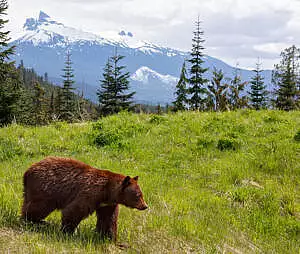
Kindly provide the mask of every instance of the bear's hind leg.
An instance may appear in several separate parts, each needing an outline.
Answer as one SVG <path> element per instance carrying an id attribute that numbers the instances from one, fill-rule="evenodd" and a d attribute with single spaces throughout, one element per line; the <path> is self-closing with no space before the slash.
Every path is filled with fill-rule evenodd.
<path id="1" fill-rule="evenodd" d="M 33 201 L 29 201 L 25 202 L 24 203 L 22 207 L 22 218 L 27 221 L 30 221 L 35 223 L 39 223 L 48 216 L 51 212 L 55 210 L 55 208 L 51 203 L 44 200 L 38 200 Z"/>
<path id="2" fill-rule="evenodd" d="M 119 209 L 118 205 L 114 205 L 112 206 L 108 206 L 100 207 L 96 210 L 97 220 L 96 230 L 101 236 L 102 237 L 107 238 L 113 241 L 117 241 L 117 223 L 118 219 Z"/>
<path id="3" fill-rule="evenodd" d="M 89 208 L 83 205 L 85 203 L 77 201 L 75 201 L 69 205 L 62 210 L 62 226 L 61 228 L 64 233 L 68 233 L 72 234 L 81 221 L 82 220 L 87 217 L 91 213 Z"/>

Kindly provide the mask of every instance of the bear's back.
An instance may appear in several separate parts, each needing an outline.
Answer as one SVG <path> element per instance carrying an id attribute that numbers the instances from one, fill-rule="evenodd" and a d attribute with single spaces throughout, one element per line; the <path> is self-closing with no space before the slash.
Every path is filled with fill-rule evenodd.
<path id="1" fill-rule="evenodd" d="M 96 188 L 101 188 L 107 183 L 107 177 L 105 177 L 106 171 L 98 170 L 82 162 L 70 158 L 48 157 L 32 165 L 24 174 L 24 186 L 26 195 L 40 196 L 47 199 L 53 199 L 62 204 L 68 203 L 76 197 L 80 192 L 97 191 Z M 93 186 L 96 190 L 90 190 Z"/>

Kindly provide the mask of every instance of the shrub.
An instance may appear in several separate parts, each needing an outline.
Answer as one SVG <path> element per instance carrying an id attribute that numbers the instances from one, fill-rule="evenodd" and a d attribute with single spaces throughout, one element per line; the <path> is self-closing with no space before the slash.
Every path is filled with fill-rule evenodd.
<path id="1" fill-rule="evenodd" d="M 219 139 L 217 146 L 217 147 L 220 151 L 229 150 L 236 150 L 238 147 L 238 145 L 236 141 L 232 139 L 226 138 L 221 138 L 223 139 Z"/>
<path id="2" fill-rule="evenodd" d="M 108 146 L 115 148 L 123 148 L 129 145 L 130 141 L 129 140 L 136 137 L 136 136 L 140 135 L 146 131 L 146 129 L 144 125 L 138 122 L 132 121 L 128 116 L 123 114 L 118 114 L 120 115 L 113 116 L 106 118 L 100 120 L 93 124 L 92 128 L 91 137 L 92 143 L 96 144 L 96 145 L 101 147 Z"/>
<path id="3" fill-rule="evenodd" d="M 157 115 L 152 115 L 149 122 L 152 123 L 158 124 L 165 121 L 165 118 L 163 116 Z"/>
<path id="4" fill-rule="evenodd" d="M 200 149 L 206 149 L 212 146 L 213 146 L 214 143 L 213 140 L 205 139 L 201 138 L 197 140 L 197 148 Z"/>
<path id="5" fill-rule="evenodd" d="M 300 142 L 300 130 L 297 130 L 299 131 L 295 134 L 294 139 L 295 141 Z"/>
<path id="6" fill-rule="evenodd" d="M 119 137 L 116 133 L 110 132 L 99 132 L 101 133 L 97 134 L 94 141 L 96 145 L 101 147 L 114 144 L 117 144 L 120 138 Z"/>

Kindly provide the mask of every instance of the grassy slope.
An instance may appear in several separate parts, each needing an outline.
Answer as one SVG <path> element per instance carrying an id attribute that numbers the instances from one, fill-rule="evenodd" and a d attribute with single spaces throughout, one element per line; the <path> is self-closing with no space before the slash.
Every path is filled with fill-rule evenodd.
<path id="1" fill-rule="evenodd" d="M 133 115 L 123 114 L 106 118 L 96 125 L 90 123 L 69 125 L 60 123 L 45 127 L 31 128 L 19 126 L 10 126 L 0 130 L 0 252 L 8 251 L 21 253 L 88 252 L 101 252 L 116 253 L 122 251 L 117 246 L 99 241 L 94 231 L 95 215 L 90 217 L 81 223 L 78 231 L 72 236 L 65 236 L 60 233 L 60 213 L 56 212 L 48 217 L 49 226 L 40 226 L 24 225 L 19 219 L 19 213 L 22 200 L 22 175 L 28 166 L 48 155 L 69 156 L 83 161 L 99 168 L 106 168 L 119 173 L 140 176 L 140 184 L 150 208 L 142 212 L 121 207 L 119 223 L 119 242 L 128 244 L 127 253 L 169 253 L 203 252 L 208 253 L 225 252 L 232 253 L 240 251 L 244 253 L 270 252 L 274 253 L 298 253 L 300 234 L 300 143 L 294 140 L 294 136 L 300 129 L 300 112 L 264 112 L 240 111 L 219 114 L 215 113 L 184 113 L 163 116 L 149 115 Z M 97 137 L 98 147 L 92 141 Z"/>

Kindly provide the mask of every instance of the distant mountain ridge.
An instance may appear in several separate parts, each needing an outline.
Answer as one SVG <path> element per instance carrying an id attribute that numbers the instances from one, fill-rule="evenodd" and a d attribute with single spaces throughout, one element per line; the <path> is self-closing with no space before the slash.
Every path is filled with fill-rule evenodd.
<path id="1" fill-rule="evenodd" d="M 17 46 L 16 51 L 15 59 L 18 64 L 22 59 L 27 67 L 32 67 L 40 74 L 47 72 L 49 77 L 57 83 L 61 83 L 60 79 L 65 60 L 65 55 L 68 48 L 72 54 L 72 59 L 76 82 L 79 89 L 84 91 L 84 94 L 92 100 L 96 101 L 96 91 L 99 86 L 99 80 L 102 79 L 102 71 L 108 57 L 113 55 L 116 51 L 125 57 L 122 63 L 131 74 L 131 89 L 136 91 L 135 100 L 153 104 L 162 103 L 162 104 L 171 103 L 174 99 L 174 92 L 183 61 L 189 56 L 188 52 L 160 46 L 146 41 L 141 41 L 135 38 L 134 33 L 126 31 L 103 33 L 103 35 L 97 35 L 66 26 L 54 20 L 48 15 L 41 11 L 39 15 L 38 19 L 28 18 L 23 27 L 23 31 L 20 37 L 11 42 Z M 211 70 L 215 67 L 224 71 L 226 77 L 232 77 L 235 72 L 235 68 L 213 57 L 206 56 L 204 66 Z M 240 70 L 243 80 L 250 80 L 253 73 L 247 70 Z M 271 71 L 264 71 L 266 85 L 270 85 Z M 211 78 L 211 71 L 206 77 Z"/>

